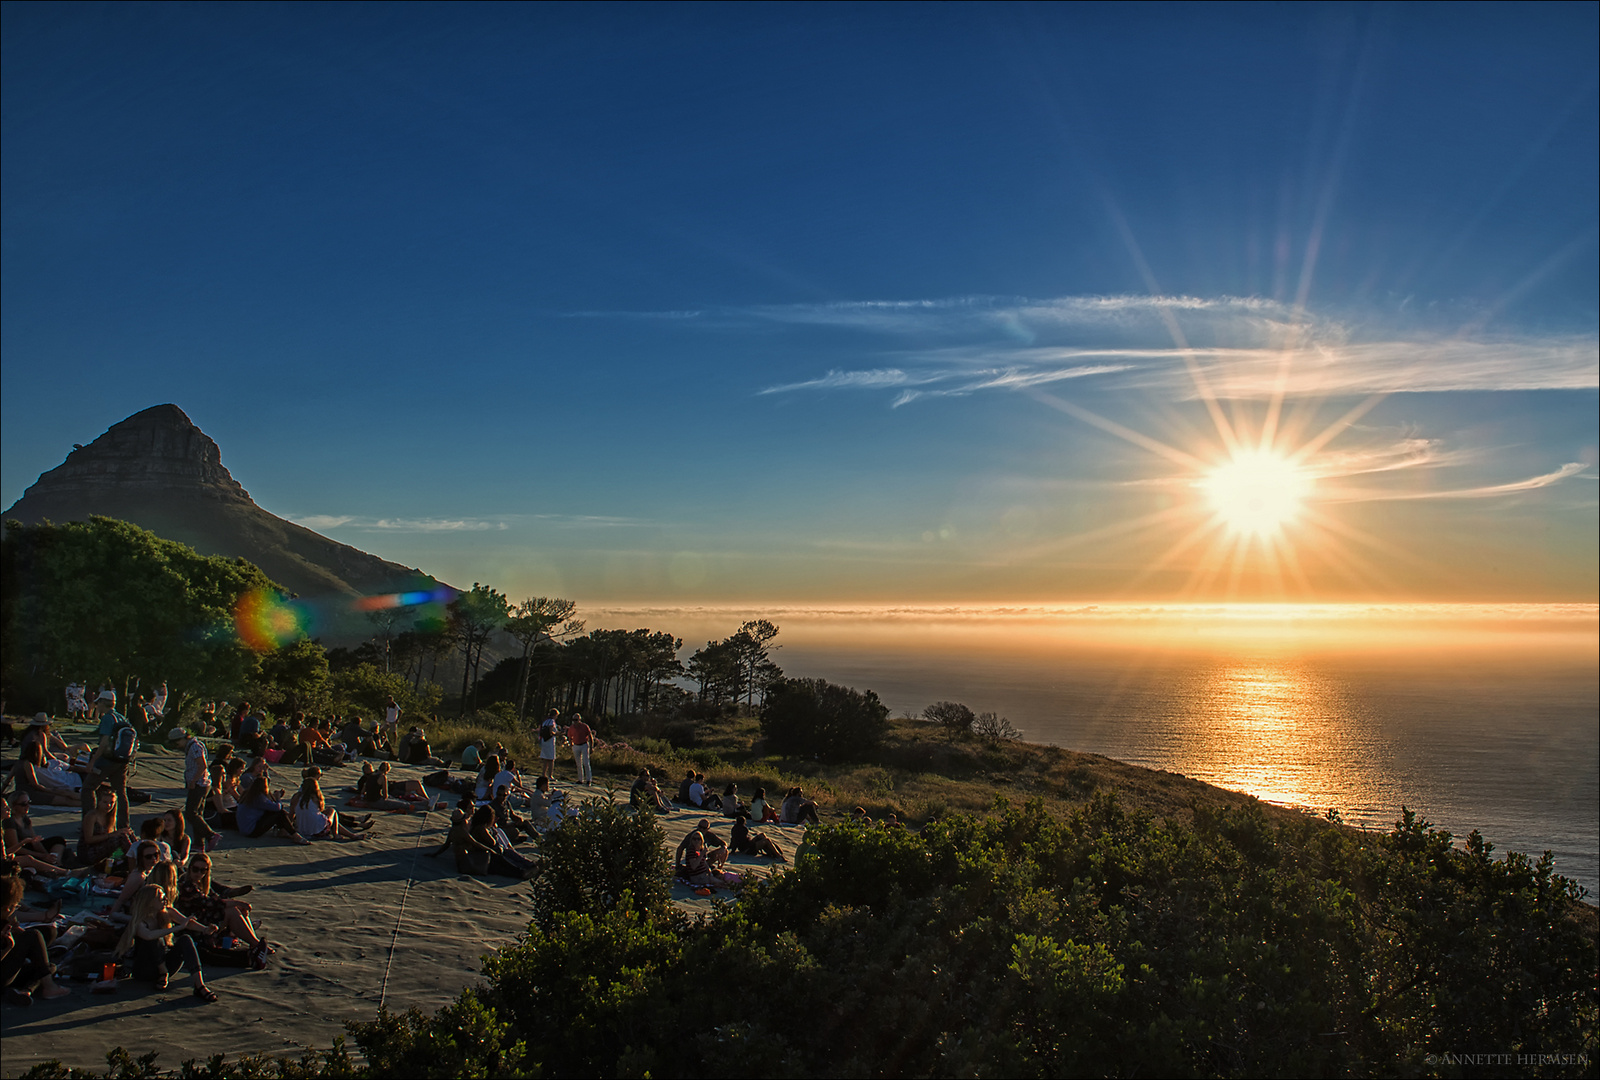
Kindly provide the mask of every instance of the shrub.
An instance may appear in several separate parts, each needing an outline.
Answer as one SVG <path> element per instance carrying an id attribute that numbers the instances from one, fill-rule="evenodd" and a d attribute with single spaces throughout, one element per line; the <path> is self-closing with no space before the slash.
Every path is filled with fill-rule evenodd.
<path id="1" fill-rule="evenodd" d="M 549 926 L 559 913 L 603 914 L 621 904 L 626 894 L 633 909 L 649 914 L 661 913 L 668 906 L 667 859 L 663 845 L 666 836 L 653 814 L 633 814 L 628 808 L 604 801 L 588 803 L 583 812 L 542 835 L 537 847 L 538 871 L 532 880 L 534 925 Z"/>
<path id="2" fill-rule="evenodd" d="M 1007 719 L 992 711 L 988 711 L 977 715 L 973 722 L 972 729 L 978 736 L 994 746 L 1004 741 L 1014 741 L 1021 738 L 1021 732 Z"/>
<path id="3" fill-rule="evenodd" d="M 784 752 L 837 760 L 850 757 L 877 745 L 887 731 L 889 711 L 872 691 L 861 692 L 818 679 L 782 679 L 768 689 L 760 720 L 761 731 L 770 747 Z"/>
<path id="4" fill-rule="evenodd" d="M 940 701 L 926 707 L 923 712 L 924 719 L 938 724 L 945 729 L 950 738 L 954 739 L 971 731 L 977 718 L 971 709 L 963 704 L 947 701 Z"/>

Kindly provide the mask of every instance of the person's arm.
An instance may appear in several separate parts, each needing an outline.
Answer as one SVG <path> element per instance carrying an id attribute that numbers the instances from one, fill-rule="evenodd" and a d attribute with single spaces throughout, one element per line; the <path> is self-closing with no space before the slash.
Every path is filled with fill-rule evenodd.
<path id="1" fill-rule="evenodd" d="M 143 875 L 137 871 L 130 871 L 121 890 L 118 895 L 114 904 L 114 910 L 125 910 L 134 895 L 142 885 L 144 880 Z"/>
<path id="2" fill-rule="evenodd" d="M 169 906 L 165 910 L 165 916 L 171 930 L 198 930 L 202 936 L 210 937 L 218 933 L 219 928 L 211 924 L 201 923 L 198 919 L 186 915 L 177 909 Z"/>
<path id="3" fill-rule="evenodd" d="M 137 937 L 146 940 L 165 940 L 171 932 L 163 920 L 158 926 L 146 921 L 141 921 L 135 924 L 135 933 Z"/>
<path id="4" fill-rule="evenodd" d="M 495 853 L 497 848 L 485 844 L 472 835 L 470 829 L 463 829 L 460 836 L 461 843 L 471 852 Z"/>

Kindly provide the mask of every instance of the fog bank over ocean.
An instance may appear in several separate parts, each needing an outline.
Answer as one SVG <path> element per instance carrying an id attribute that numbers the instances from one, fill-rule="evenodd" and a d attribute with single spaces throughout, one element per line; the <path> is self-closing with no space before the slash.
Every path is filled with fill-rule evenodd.
<path id="1" fill-rule="evenodd" d="M 587 608 L 590 626 L 671 630 L 685 639 L 685 652 L 733 632 L 745 618 L 770 618 L 782 628 L 776 659 L 790 675 L 816 676 L 875 691 L 898 716 L 945 698 L 1007 715 L 1030 739 L 1180 773 L 1279 803 L 1339 811 L 1348 822 L 1386 828 L 1406 805 L 1460 836 L 1478 828 L 1503 851 L 1555 852 L 1558 870 L 1600 896 L 1600 724 L 1600 607 L 1593 605 L 1230 605 L 1165 605 L 681 608 L 648 605 Z"/>

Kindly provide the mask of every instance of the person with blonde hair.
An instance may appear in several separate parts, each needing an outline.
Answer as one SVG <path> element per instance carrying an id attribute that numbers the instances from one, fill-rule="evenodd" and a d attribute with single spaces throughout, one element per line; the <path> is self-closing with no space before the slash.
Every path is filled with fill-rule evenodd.
<path id="1" fill-rule="evenodd" d="M 327 838 L 343 840 L 360 839 L 359 833 L 344 826 L 340 821 L 337 810 L 329 808 L 319 782 L 321 771 L 317 766 L 312 766 L 302 771 L 302 787 L 291 802 L 290 811 L 294 817 L 296 833 L 310 840 Z M 370 829 L 372 821 L 368 818 L 356 825 L 357 829 Z"/>
<path id="2" fill-rule="evenodd" d="M 132 900 L 129 921 L 115 950 L 117 956 L 132 952 L 134 977 L 156 983 L 157 989 L 166 989 L 172 971 L 186 967 L 191 971 L 194 997 L 206 1003 L 217 1002 L 217 995 L 205 985 L 198 947 L 194 937 L 174 931 L 197 930 L 208 936 L 216 933 L 218 929 L 184 915 L 171 905 L 169 896 L 160 885 L 151 883 L 141 887 Z"/>
<path id="3" fill-rule="evenodd" d="M 124 884 L 110 910 L 118 912 L 126 911 L 140 888 L 147 883 L 147 878 L 163 861 L 159 843 L 154 839 L 139 840 L 133 851 Z"/>

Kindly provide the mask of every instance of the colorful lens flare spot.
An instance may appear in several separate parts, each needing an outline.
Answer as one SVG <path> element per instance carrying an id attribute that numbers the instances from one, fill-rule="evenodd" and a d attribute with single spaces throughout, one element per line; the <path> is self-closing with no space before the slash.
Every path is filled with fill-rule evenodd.
<path id="1" fill-rule="evenodd" d="M 281 600 L 277 596 L 262 590 L 255 590 L 241 596 L 235 607 L 235 625 L 240 638 L 252 650 L 263 653 L 273 651 L 307 634 L 307 616 L 298 606 Z"/>
<path id="2" fill-rule="evenodd" d="M 373 611 L 412 606 L 419 606 L 432 603 L 446 604 L 454 600 L 458 593 L 451 587 L 440 585 L 436 589 L 376 595 L 362 598 L 354 602 L 353 609 L 359 611 Z"/>

